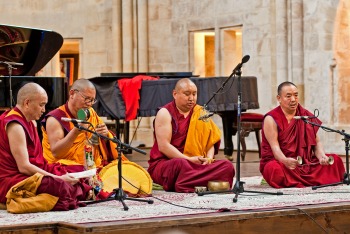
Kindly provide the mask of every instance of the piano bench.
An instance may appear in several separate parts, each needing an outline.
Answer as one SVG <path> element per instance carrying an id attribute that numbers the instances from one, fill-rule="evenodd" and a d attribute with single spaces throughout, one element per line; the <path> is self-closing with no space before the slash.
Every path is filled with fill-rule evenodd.
<path id="1" fill-rule="evenodd" d="M 254 113 L 244 112 L 246 113 L 241 113 L 241 130 L 238 137 L 240 137 L 240 142 L 242 147 L 241 154 L 241 160 L 244 161 L 245 159 L 246 152 L 246 148 L 245 137 L 248 137 L 250 132 L 254 131 L 255 132 L 258 148 L 259 154 L 259 158 L 261 158 L 260 139 L 260 131 L 262 128 L 262 124 L 264 116 L 264 115 L 258 113 Z M 237 123 L 233 123 L 233 129 L 237 131 Z"/>

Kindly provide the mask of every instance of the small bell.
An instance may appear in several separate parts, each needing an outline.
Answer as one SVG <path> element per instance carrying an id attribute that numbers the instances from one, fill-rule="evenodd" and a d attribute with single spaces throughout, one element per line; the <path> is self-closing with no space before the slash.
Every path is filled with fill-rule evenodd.
<path id="1" fill-rule="evenodd" d="M 99 138 L 96 134 L 92 134 L 91 138 L 88 140 L 91 145 L 99 145 Z"/>

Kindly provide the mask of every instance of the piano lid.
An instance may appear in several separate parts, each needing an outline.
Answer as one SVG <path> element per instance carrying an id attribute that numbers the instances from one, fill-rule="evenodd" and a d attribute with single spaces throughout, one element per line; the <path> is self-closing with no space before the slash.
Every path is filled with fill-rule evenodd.
<path id="1" fill-rule="evenodd" d="M 12 71 L 12 76 L 33 76 L 45 66 L 59 50 L 63 43 L 63 37 L 59 34 L 53 31 L 7 25 L 0 25 L 0 62 L 7 62 L 23 63 L 23 66 L 15 65 Z M 0 76 L 8 76 L 8 64 L 0 63 Z"/>

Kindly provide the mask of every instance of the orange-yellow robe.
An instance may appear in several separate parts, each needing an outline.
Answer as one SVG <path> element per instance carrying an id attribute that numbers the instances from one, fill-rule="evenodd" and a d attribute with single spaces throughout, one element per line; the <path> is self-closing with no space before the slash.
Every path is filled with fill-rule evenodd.
<path id="1" fill-rule="evenodd" d="M 65 165 L 85 165 L 85 154 L 84 149 L 86 140 L 91 138 L 92 133 L 82 130 L 80 134 L 78 135 L 68 153 L 55 158 L 51 152 L 47 134 L 46 129 L 46 119 L 51 116 L 57 119 L 62 126 L 64 130 L 64 134 L 66 135 L 74 128 L 74 124 L 71 122 L 65 122 L 61 120 L 62 117 L 71 118 L 75 118 L 70 112 L 67 103 L 63 105 L 52 111 L 47 114 L 42 122 L 42 127 L 43 137 L 42 144 L 44 152 L 44 157 L 50 162 L 58 162 Z M 105 140 L 99 138 L 99 145 L 95 146 L 94 153 L 94 159 L 96 167 L 102 167 L 114 160 L 118 158 L 118 153 L 116 149 L 117 146 L 118 145 L 111 141 L 106 142 Z M 104 122 L 102 120 L 92 108 L 89 109 L 90 117 L 86 121 L 90 122 L 94 126 L 95 126 Z M 113 138 L 112 133 L 109 133 L 108 137 Z M 122 160 L 127 160 L 123 154 L 122 156 Z"/>

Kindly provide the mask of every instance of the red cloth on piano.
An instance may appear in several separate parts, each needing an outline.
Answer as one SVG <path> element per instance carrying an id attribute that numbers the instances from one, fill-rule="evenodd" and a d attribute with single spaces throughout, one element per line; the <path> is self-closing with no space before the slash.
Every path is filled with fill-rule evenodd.
<path id="1" fill-rule="evenodd" d="M 157 78 L 149 76 L 141 75 L 137 75 L 139 76 L 136 76 L 131 79 L 122 79 L 118 80 L 118 86 L 122 94 L 122 97 L 125 103 L 125 109 L 126 107 L 125 116 L 125 121 L 129 121 L 137 118 L 137 112 L 139 108 L 139 101 L 140 97 L 139 90 L 141 89 L 142 81 L 145 80 L 157 80 L 160 78 Z"/>
<path id="2" fill-rule="evenodd" d="M 265 136 L 264 131 L 262 131 L 261 157 L 260 167 L 260 171 L 269 185 L 276 188 L 291 187 L 296 187 L 315 186 L 325 184 L 340 182 L 343 180 L 345 169 L 342 161 L 340 157 L 334 154 L 327 154 L 325 155 L 334 157 L 334 165 L 319 165 L 321 164 L 299 166 L 293 170 L 289 169 L 282 163 L 276 160 L 272 152 L 272 150 Z M 297 156 L 301 156 L 304 164 L 318 163 L 319 161 L 313 152 L 316 145 L 316 135 L 319 127 L 303 122 L 305 121 L 292 119 L 289 124 L 280 106 L 265 114 L 265 116 L 269 115 L 275 120 L 278 130 L 278 140 L 282 151 L 286 157 L 296 158 Z M 299 104 L 296 114 L 298 116 L 312 116 L 313 114 L 306 110 Z M 310 120 L 316 123 L 321 124 L 320 120 L 316 118 Z"/>

